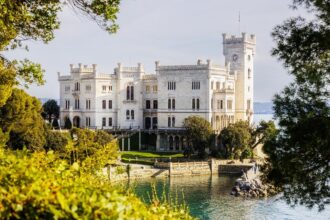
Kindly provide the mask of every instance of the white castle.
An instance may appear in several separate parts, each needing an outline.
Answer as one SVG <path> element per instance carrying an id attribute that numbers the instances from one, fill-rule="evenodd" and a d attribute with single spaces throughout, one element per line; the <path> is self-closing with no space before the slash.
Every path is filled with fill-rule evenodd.
<path id="1" fill-rule="evenodd" d="M 178 151 L 183 149 L 187 143 L 183 134 L 179 132 L 182 128 L 184 119 L 193 115 L 198 115 L 210 122 L 215 133 L 219 133 L 223 128 L 236 121 L 245 120 L 252 122 L 253 118 L 253 65 L 256 41 L 255 35 L 248 35 L 243 32 L 241 37 L 223 35 L 223 53 L 225 57 L 225 66 L 214 64 L 210 59 L 205 62 L 198 60 L 196 65 L 161 65 L 159 61 L 155 61 L 155 73 L 151 74 L 145 72 L 144 67 L 140 63 L 135 67 L 125 67 L 119 62 L 113 73 L 101 73 L 97 71 L 97 67 L 94 63 L 91 68 L 79 64 L 77 68 L 70 64 L 70 75 L 58 75 L 60 86 L 60 114 L 61 126 L 68 118 L 74 126 L 101 129 L 106 129 L 110 131 L 137 130 L 154 133 L 157 137 L 156 150 Z"/>

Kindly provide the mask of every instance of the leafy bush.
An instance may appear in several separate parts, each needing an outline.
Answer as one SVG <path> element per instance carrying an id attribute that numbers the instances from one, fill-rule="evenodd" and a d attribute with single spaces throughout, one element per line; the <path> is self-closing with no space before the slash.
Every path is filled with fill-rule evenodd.
<path id="1" fill-rule="evenodd" d="M 47 130 L 46 133 L 46 144 L 44 148 L 47 150 L 53 150 L 59 152 L 65 152 L 65 148 L 67 145 L 69 140 L 68 139 L 68 135 L 67 133 L 63 133 L 56 131 Z"/>
<path id="2" fill-rule="evenodd" d="M 15 152 L 7 150 L 0 149 L 0 218 L 3 219 L 191 219 L 184 208 L 156 202 L 146 205 L 133 194 L 123 190 L 117 186 L 113 186 L 103 179 L 85 171 L 83 164 L 80 168 L 77 162 L 70 166 L 65 160 L 59 159 L 57 155 L 51 152 L 46 153 L 42 152 L 29 153 L 25 151 L 19 151 Z"/>
<path id="3" fill-rule="evenodd" d="M 242 152 L 241 157 L 243 159 L 253 158 L 253 154 L 254 156 L 253 151 L 253 150 L 249 148 L 247 148 Z"/>
<path id="4" fill-rule="evenodd" d="M 72 128 L 72 124 L 70 119 L 67 117 L 66 117 L 64 121 L 64 128 L 67 129 L 71 129 Z"/>

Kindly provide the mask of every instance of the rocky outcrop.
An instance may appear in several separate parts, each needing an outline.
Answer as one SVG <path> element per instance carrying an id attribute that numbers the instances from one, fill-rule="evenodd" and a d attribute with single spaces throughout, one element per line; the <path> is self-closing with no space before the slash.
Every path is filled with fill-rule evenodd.
<path id="1" fill-rule="evenodd" d="M 235 186 L 232 188 L 231 195 L 237 196 L 248 197 L 265 197 L 276 194 L 276 190 L 275 189 L 272 185 L 264 184 L 262 182 L 259 177 L 260 176 L 257 176 L 249 180 L 243 177 L 236 180 L 235 182 Z"/>

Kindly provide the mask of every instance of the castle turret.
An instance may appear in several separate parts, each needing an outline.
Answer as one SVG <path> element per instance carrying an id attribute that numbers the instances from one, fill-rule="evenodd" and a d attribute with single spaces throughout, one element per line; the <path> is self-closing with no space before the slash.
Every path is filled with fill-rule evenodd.
<path id="1" fill-rule="evenodd" d="M 241 37 L 231 36 L 226 35 L 228 34 L 223 34 L 223 53 L 225 57 L 225 62 L 228 63 L 230 62 L 230 71 L 233 72 L 237 71 L 237 78 L 235 84 L 235 107 L 236 111 L 235 116 L 236 120 L 247 120 L 251 122 L 253 121 L 253 64 L 256 47 L 256 39 L 255 35 L 248 35 L 243 32 Z"/>

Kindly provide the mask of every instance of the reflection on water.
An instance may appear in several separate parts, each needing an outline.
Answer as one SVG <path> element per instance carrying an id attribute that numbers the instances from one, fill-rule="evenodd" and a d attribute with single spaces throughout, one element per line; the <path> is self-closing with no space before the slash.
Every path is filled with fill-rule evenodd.
<path id="1" fill-rule="evenodd" d="M 211 176 L 198 176 L 180 177 L 148 179 L 139 180 L 134 182 L 131 182 L 137 195 L 145 201 L 149 203 L 152 190 L 152 184 L 154 184 L 159 198 L 163 192 L 168 193 L 173 200 L 177 198 L 179 202 L 182 202 L 184 197 L 185 204 L 189 207 L 190 212 L 192 215 L 201 219 L 312 219 L 330 219 L 330 213 L 329 209 L 319 214 L 316 210 L 309 210 L 303 207 L 291 208 L 282 201 L 279 201 L 274 198 L 264 199 L 245 199 L 231 196 L 229 193 L 237 177 L 233 176 L 223 176 L 219 177 L 215 175 Z"/>

